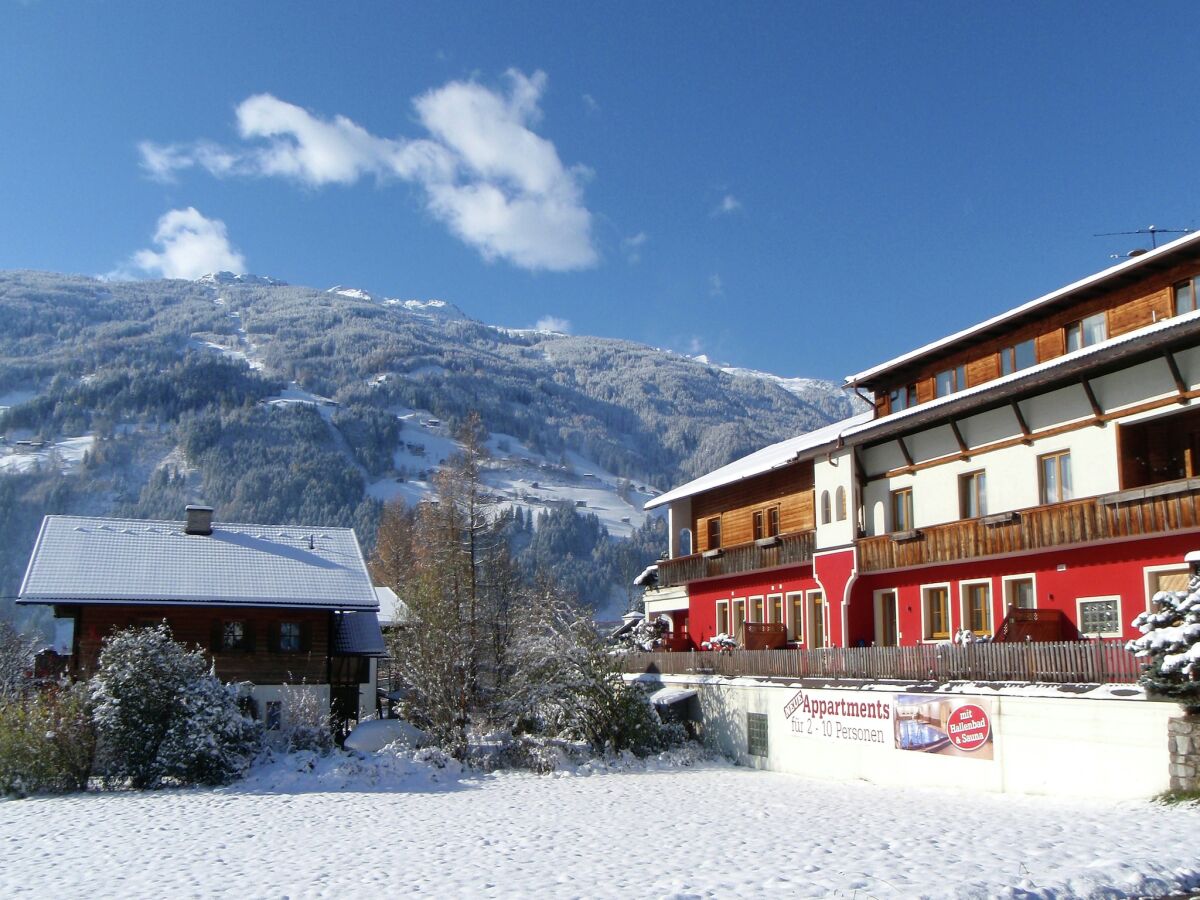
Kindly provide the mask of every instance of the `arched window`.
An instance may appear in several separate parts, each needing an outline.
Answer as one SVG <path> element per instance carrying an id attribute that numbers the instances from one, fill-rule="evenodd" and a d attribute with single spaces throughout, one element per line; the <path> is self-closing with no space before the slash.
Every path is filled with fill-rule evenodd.
<path id="1" fill-rule="evenodd" d="M 821 495 L 821 524 L 829 524 L 831 521 L 831 503 L 829 491 L 823 491 Z"/>
<path id="2" fill-rule="evenodd" d="M 692 532 L 690 528 L 681 528 L 679 534 L 679 543 L 678 552 L 680 556 L 686 556 L 692 554 Z"/>
<path id="3" fill-rule="evenodd" d="M 836 517 L 838 521 L 844 521 L 847 517 L 846 494 L 844 487 L 840 486 L 836 490 L 835 498 L 836 508 Z"/>

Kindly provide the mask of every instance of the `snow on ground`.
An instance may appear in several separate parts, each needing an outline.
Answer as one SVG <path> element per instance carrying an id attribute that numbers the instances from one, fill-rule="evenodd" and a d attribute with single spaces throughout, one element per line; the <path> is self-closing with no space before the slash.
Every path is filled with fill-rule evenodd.
<path id="1" fill-rule="evenodd" d="M 56 455 L 62 471 L 71 471 L 81 462 L 85 453 L 93 447 L 95 440 L 94 434 L 68 438 L 58 442 L 34 445 L 22 445 L 18 444 L 0 445 L 0 472 L 9 473 L 27 472 L 37 467 L 50 464 L 52 457 Z"/>
<path id="2" fill-rule="evenodd" d="M 1163 806 L 1147 802 L 1086 802 L 831 783 L 709 762 L 686 768 L 632 766 L 611 772 L 598 765 L 546 777 L 510 772 L 460 775 L 453 765 L 439 769 L 385 752 L 374 757 L 287 757 L 232 788 L 38 798 L 0 803 L 0 893 L 4 896 L 105 897 L 527 897 L 895 897 L 1036 898 L 1157 896 L 1200 888 L 1200 864 L 1194 840 L 1200 832 L 1200 807 Z"/>

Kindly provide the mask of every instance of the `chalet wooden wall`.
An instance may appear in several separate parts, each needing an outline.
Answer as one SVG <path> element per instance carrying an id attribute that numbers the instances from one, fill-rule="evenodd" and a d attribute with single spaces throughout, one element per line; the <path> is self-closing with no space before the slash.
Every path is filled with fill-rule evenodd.
<path id="1" fill-rule="evenodd" d="M 328 610 L 274 609 L 229 607 L 209 608 L 193 606 L 107 605 L 72 607 L 77 616 L 74 673 L 85 677 L 95 671 L 103 640 L 115 630 L 167 621 L 175 640 L 190 647 L 197 645 L 215 660 L 216 673 L 223 681 L 249 681 L 259 684 L 291 683 L 303 680 L 310 684 L 322 684 L 328 681 L 329 628 L 332 614 Z M 253 649 L 241 652 L 213 652 L 215 630 L 223 621 L 242 619 L 253 638 Z M 299 652 L 282 652 L 271 649 L 270 635 L 280 622 L 296 622 L 301 625 L 305 649 Z M 67 609 L 60 608 L 59 615 L 67 614 Z"/>
<path id="2" fill-rule="evenodd" d="M 934 399 L 936 373 L 962 365 L 966 367 L 967 387 L 973 387 L 1001 376 L 999 351 L 1031 339 L 1035 341 L 1037 362 L 1044 362 L 1066 353 L 1064 326 L 1099 312 L 1106 313 L 1108 337 L 1115 337 L 1143 327 L 1173 315 L 1173 285 L 1200 272 L 1200 261 L 1186 261 L 1121 289 L 1108 291 L 1083 299 L 1058 311 L 1046 314 L 1034 321 L 1011 329 L 999 337 L 967 344 L 924 365 L 917 372 L 897 373 L 894 383 L 876 388 L 876 404 L 877 416 L 890 413 L 889 393 L 892 388 L 915 383 L 919 403 Z"/>
<path id="3" fill-rule="evenodd" d="M 706 492 L 694 498 L 692 526 L 695 550 L 700 551 L 709 550 L 707 520 L 720 515 L 722 523 L 722 547 L 753 541 L 753 512 L 778 505 L 780 509 L 780 533 L 815 530 L 813 463 L 808 461 L 790 465 L 775 471 L 731 485 Z"/>

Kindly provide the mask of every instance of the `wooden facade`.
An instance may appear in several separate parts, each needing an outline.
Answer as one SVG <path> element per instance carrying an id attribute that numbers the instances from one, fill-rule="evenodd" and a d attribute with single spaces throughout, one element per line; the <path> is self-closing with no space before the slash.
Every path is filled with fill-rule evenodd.
<path id="1" fill-rule="evenodd" d="M 166 621 L 175 640 L 189 647 L 199 647 L 214 661 L 217 675 L 225 682 L 249 681 L 258 684 L 301 683 L 324 684 L 329 682 L 329 656 L 332 613 L 327 610 L 184 605 L 105 604 L 56 607 L 56 616 L 75 618 L 75 640 L 72 674 L 77 677 L 89 677 L 95 671 L 103 641 L 113 633 L 130 627 L 147 626 Z M 220 649 L 223 624 L 235 620 L 244 623 L 245 649 L 231 652 Z M 300 626 L 300 650 L 289 651 L 279 650 L 279 625 L 292 622 Z"/>
<path id="2" fill-rule="evenodd" d="M 769 526 L 772 508 L 778 511 L 778 534 L 783 535 L 814 530 L 815 526 L 813 463 L 807 460 L 700 495 L 693 502 L 691 527 L 694 537 L 694 549 L 698 552 L 748 543 L 759 537 L 773 536 Z M 720 520 L 720 543 L 710 540 L 709 522 L 713 517 Z M 762 513 L 763 533 L 755 535 L 755 513 Z"/>
<path id="3" fill-rule="evenodd" d="M 908 385 L 915 385 L 917 402 L 923 403 L 936 398 L 935 381 L 937 373 L 963 366 L 966 373 L 966 387 L 974 387 L 1002 376 L 1000 353 L 1007 348 L 1032 340 L 1036 349 L 1035 363 L 1042 363 L 1066 353 L 1065 327 L 1097 313 L 1105 313 L 1107 337 L 1111 338 L 1134 331 L 1174 315 L 1174 285 L 1200 273 L 1200 262 L 1188 260 L 1139 279 L 1131 284 L 1113 289 L 1098 285 L 1086 294 L 1053 310 L 1039 309 L 1031 312 L 1032 321 L 1014 322 L 1000 333 L 967 340 L 960 347 L 914 364 L 913 368 L 881 375 L 874 384 L 876 415 L 881 416 L 891 414 L 889 391 Z"/>

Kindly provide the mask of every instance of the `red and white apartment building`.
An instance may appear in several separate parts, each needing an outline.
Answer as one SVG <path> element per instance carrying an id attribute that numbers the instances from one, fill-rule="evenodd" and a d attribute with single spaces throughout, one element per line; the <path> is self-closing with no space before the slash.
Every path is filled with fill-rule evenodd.
<path id="1" fill-rule="evenodd" d="M 693 649 L 719 632 L 733 635 L 742 646 L 885 646 L 951 640 L 963 629 L 999 640 L 1135 636 L 1131 621 L 1160 589 L 1181 589 L 1188 578 L 1184 556 L 1200 544 L 1200 233 L 1174 241 L 846 379 L 845 386 L 871 403 L 866 412 L 761 450 L 654 498 L 646 508 L 667 507 L 671 544 L 644 599 L 647 615 L 664 614 L 673 622 L 668 646 Z"/>

